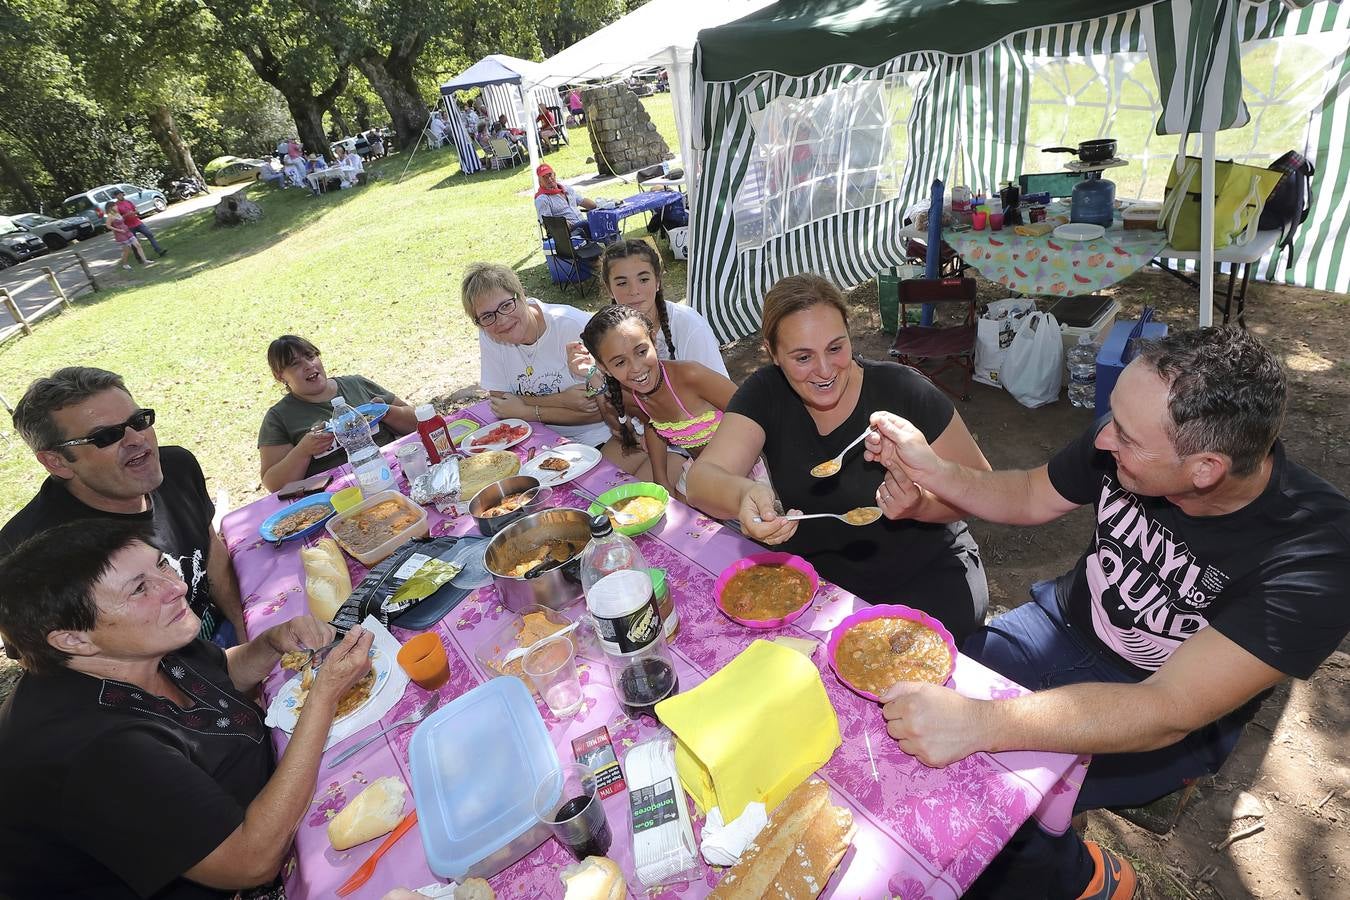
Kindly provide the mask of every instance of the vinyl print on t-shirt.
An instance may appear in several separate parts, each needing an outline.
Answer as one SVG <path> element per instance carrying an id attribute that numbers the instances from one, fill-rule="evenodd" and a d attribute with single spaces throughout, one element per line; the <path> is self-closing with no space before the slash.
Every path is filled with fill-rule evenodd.
<path id="1" fill-rule="evenodd" d="M 560 393 L 565 387 L 562 373 L 554 370 L 536 371 L 533 366 L 527 366 L 524 372 L 517 376 L 516 381 L 515 393 L 521 396 L 543 396 Z"/>
<path id="2" fill-rule="evenodd" d="M 1169 530 L 1148 517 L 1139 497 L 1122 488 L 1112 475 L 1103 477 L 1093 548 L 1086 561 L 1086 578 L 1091 597 L 1092 625 L 1099 640 L 1126 661 L 1143 670 L 1156 671 L 1184 640 L 1209 625 L 1204 612 L 1230 580 L 1227 574 L 1194 558 L 1184 541 L 1177 541 Z"/>

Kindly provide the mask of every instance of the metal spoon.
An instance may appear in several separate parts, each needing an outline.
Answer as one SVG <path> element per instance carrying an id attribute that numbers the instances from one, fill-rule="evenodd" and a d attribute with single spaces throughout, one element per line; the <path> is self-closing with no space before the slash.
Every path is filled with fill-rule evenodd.
<path id="1" fill-rule="evenodd" d="M 780 515 L 778 520 L 798 521 L 807 519 L 828 517 L 837 519 L 851 525 L 858 526 L 868 525 L 878 520 L 883 513 L 878 506 L 866 506 L 852 509 L 843 514 L 831 513 L 800 514 L 792 515 Z M 756 524 L 762 524 L 763 520 L 757 516 L 752 519 Z"/>
<path id="2" fill-rule="evenodd" d="M 431 694 L 421 708 L 371 736 L 346 749 L 328 763 L 327 768 L 332 769 L 349 759 L 362 749 L 389 732 L 408 725 L 419 723 L 428 716 L 438 707 L 440 700 L 439 694 Z"/>
<path id="3" fill-rule="evenodd" d="M 817 465 L 810 470 L 811 475 L 818 478 L 830 477 L 838 473 L 842 466 L 843 459 L 848 452 L 859 443 L 865 439 L 872 430 L 869 426 L 864 432 L 851 442 L 833 458 Z"/>
<path id="4" fill-rule="evenodd" d="M 592 501 L 601 507 L 611 514 L 614 518 L 616 523 L 620 525 L 629 525 L 634 524 L 640 521 L 636 515 L 629 513 L 620 511 L 609 505 L 598 500 Z"/>

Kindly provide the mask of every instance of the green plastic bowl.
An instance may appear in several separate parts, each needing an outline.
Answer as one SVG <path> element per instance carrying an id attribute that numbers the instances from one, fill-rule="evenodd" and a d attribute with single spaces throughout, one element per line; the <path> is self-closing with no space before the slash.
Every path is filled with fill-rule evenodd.
<path id="1" fill-rule="evenodd" d="M 618 486 L 600 495 L 598 500 L 613 507 L 618 501 L 637 496 L 644 496 L 656 498 L 662 503 L 662 512 L 648 520 L 625 526 L 616 526 L 616 530 L 621 534 L 632 537 L 645 533 L 659 523 L 664 517 L 669 501 L 669 492 L 658 483 L 640 482 Z M 597 503 L 591 503 L 587 514 L 593 517 L 605 512 L 604 508 Z"/>

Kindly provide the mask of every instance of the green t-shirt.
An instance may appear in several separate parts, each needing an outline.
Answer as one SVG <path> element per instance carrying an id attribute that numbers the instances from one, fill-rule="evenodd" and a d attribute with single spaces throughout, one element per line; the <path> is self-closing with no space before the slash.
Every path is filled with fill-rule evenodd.
<path id="1" fill-rule="evenodd" d="M 265 413 L 258 436 L 258 446 L 295 446 L 316 423 L 327 421 L 332 417 L 331 403 L 306 401 L 288 393 Z M 387 401 L 393 394 L 376 383 L 359 375 L 334 377 L 339 393 L 353 407 L 371 402 L 377 396 Z M 333 452 L 312 459 L 306 471 L 306 477 L 319 473 L 345 462 L 345 456 L 335 442 Z M 374 432 L 375 443 L 382 446 L 395 439 L 396 435 L 381 423 Z"/>

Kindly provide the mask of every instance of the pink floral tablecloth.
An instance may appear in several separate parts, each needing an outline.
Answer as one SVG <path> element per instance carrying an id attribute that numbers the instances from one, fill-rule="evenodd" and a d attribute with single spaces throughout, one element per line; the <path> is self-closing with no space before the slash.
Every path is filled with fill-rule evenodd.
<path id="1" fill-rule="evenodd" d="M 1086 763 L 1070 755 L 1032 752 L 977 754 L 944 769 L 930 769 L 903 752 L 887 735 L 879 707 L 849 692 L 832 675 L 820 649 L 814 657 L 839 720 L 844 743 L 818 774 L 831 784 L 837 801 L 851 806 L 859 829 L 854 845 L 823 896 L 874 898 L 957 898 L 1030 815 L 1057 832 L 1067 827 Z M 756 638 L 780 632 L 751 632 L 726 619 L 713 605 L 712 586 L 718 574 L 729 564 L 761 547 L 674 500 L 662 524 L 636 540 L 651 565 L 665 568 L 682 623 L 673 645 L 681 687 L 687 689 L 717 671 Z M 410 782 L 408 748 L 414 728 L 403 728 L 367 748 L 337 769 L 322 768 L 314 799 L 298 833 L 285 873 L 290 900 L 329 897 L 375 849 L 376 841 L 344 852 L 333 851 L 326 837 L 326 823 L 372 779 L 391 774 Z M 246 625 L 250 635 L 306 611 L 302 570 L 295 543 L 275 548 L 261 541 L 257 526 L 282 504 L 271 496 L 225 516 L 222 527 L 244 595 Z M 473 653 L 507 614 L 490 585 L 464 601 L 434 628 L 447 646 L 451 678 L 440 691 L 443 704 L 487 680 Z M 655 725 L 630 721 L 621 711 L 603 670 L 582 665 L 585 711 L 572 720 L 558 721 L 539 703 L 560 758 L 571 759 L 571 739 L 606 724 L 621 760 L 633 743 L 658 733 Z M 558 872 L 572 858 L 551 839 L 491 881 L 500 898 L 562 897 Z M 418 887 L 438 880 L 428 869 L 419 834 L 408 834 L 384 856 L 372 880 L 351 896 L 376 899 L 393 886 Z M 862 602 L 835 586 L 824 584 L 808 614 L 781 632 L 823 639 Z M 967 696 L 1000 697 L 1022 693 L 1022 689 L 963 656 L 954 671 L 956 688 Z M 610 854 L 625 872 L 635 897 L 646 893 L 633 873 L 626 791 L 604 802 L 615 835 Z M 554 491 L 554 505 L 578 506 L 629 477 L 604 462 L 585 476 Z M 722 872 L 704 865 L 697 881 L 668 884 L 650 894 L 660 899 L 705 897 Z M 413 683 L 382 721 L 388 725 L 422 705 L 427 693 Z M 474 532 L 472 518 L 444 518 L 431 509 L 432 535 Z M 534 436 L 516 452 L 560 441 L 550 430 L 537 426 Z M 267 703 L 285 680 L 277 672 L 263 684 Z M 493 419 L 485 404 L 467 412 L 483 423 Z M 870 739 L 878 776 L 874 779 L 864 734 Z M 277 753 L 284 749 L 288 735 L 274 731 Z M 336 744 L 325 759 L 359 738 Z M 353 562 L 354 583 L 364 571 Z M 412 634 L 395 628 L 401 641 Z"/>
<path id="2" fill-rule="evenodd" d="M 1143 230 L 1124 230 L 1118 219 L 1102 238 L 1089 241 L 1068 241 L 1049 234 L 1038 236 L 1020 236 L 1009 227 L 998 231 L 944 231 L 943 240 L 986 278 L 1012 291 L 1030 295 L 1075 296 L 1090 294 L 1116 283 L 1149 264 L 1167 244 L 1166 233 Z"/>

